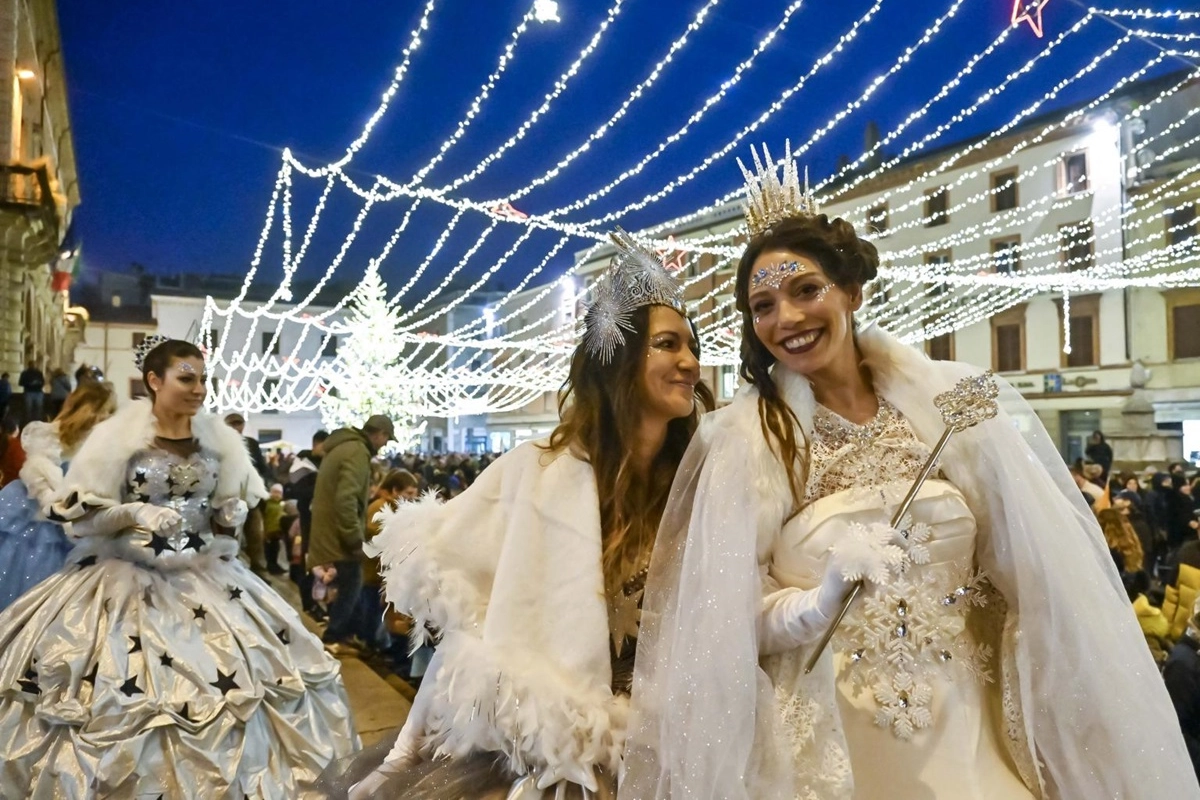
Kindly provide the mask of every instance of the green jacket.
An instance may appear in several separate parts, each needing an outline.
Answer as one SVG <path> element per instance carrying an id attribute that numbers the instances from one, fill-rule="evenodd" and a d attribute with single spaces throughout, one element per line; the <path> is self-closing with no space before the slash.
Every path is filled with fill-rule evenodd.
<path id="1" fill-rule="evenodd" d="M 325 443 L 325 454 L 318 471 L 312 506 L 312 519 L 308 559 L 310 567 L 338 561 L 358 560 L 362 557 L 369 489 L 371 455 L 365 435 L 359 429 L 343 428 L 332 432 Z"/>

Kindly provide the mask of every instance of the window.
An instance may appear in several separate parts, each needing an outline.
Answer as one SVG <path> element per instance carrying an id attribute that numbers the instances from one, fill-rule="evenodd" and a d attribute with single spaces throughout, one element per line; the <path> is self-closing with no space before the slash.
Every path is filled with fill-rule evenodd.
<path id="1" fill-rule="evenodd" d="M 132 332 L 132 346 L 135 348 L 140 347 L 144 342 L 148 335 L 144 332 Z"/>
<path id="2" fill-rule="evenodd" d="M 732 400 L 736 393 L 738 382 L 738 377 L 737 370 L 734 366 L 725 365 L 720 368 L 720 399 L 725 400 Z"/>
<path id="3" fill-rule="evenodd" d="M 1070 319 L 1067 328 L 1071 353 L 1062 353 L 1060 362 L 1063 367 L 1085 367 L 1098 365 L 1099 317 L 1099 295 L 1072 296 L 1070 304 Z M 1062 302 L 1058 301 L 1060 323 L 1062 319 Z"/>
<path id="4" fill-rule="evenodd" d="M 1168 337 L 1170 348 L 1169 357 L 1173 359 L 1200 358 L 1200 289 L 1191 288 L 1166 292 L 1168 309 Z"/>
<path id="5" fill-rule="evenodd" d="M 282 440 L 282 429 L 259 429 L 257 438 L 260 444 L 268 444 Z"/>
<path id="6" fill-rule="evenodd" d="M 1172 210 L 1168 216 L 1166 236 L 1168 245 L 1180 244 L 1194 238 L 1197 234 L 1197 212 L 1195 203 L 1189 203 Z"/>
<path id="7" fill-rule="evenodd" d="M 266 379 L 263 383 L 263 387 L 265 396 L 264 401 L 265 404 L 262 413 L 267 414 L 277 414 L 278 410 L 276 406 L 278 405 L 278 393 L 279 379 Z"/>
<path id="8" fill-rule="evenodd" d="M 208 332 L 208 339 L 210 351 L 215 351 L 218 347 L 220 343 L 220 336 L 221 332 L 219 328 L 210 328 Z"/>
<path id="9" fill-rule="evenodd" d="M 1057 180 L 1059 193 L 1068 195 L 1087 191 L 1089 187 L 1088 167 L 1086 154 L 1085 150 L 1064 155 L 1060 161 L 1058 167 Z"/>
<path id="10" fill-rule="evenodd" d="M 129 397 L 134 400 L 147 397 L 149 394 L 143 381 L 141 378 L 131 378 L 129 381 Z"/>
<path id="11" fill-rule="evenodd" d="M 954 360 L 954 342 L 953 333 L 946 333 L 930 339 L 926 341 L 926 349 L 927 353 L 931 359 L 939 361 L 949 361 Z"/>
<path id="12" fill-rule="evenodd" d="M 948 265 L 952 262 L 952 254 L 950 250 L 943 250 L 925 254 L 923 258 L 925 266 Z M 927 286 L 926 293 L 926 297 L 939 297 L 945 294 L 949 287 L 947 283 L 932 283 Z M 937 269 L 930 272 L 944 273 L 946 270 Z"/>
<path id="13" fill-rule="evenodd" d="M 264 355 L 280 355 L 280 342 L 276 335 L 276 331 L 263 331 L 261 334 L 262 350 Z"/>
<path id="14" fill-rule="evenodd" d="M 991 198 L 991 212 L 998 212 L 1018 208 L 1018 191 L 1017 186 L 1018 172 L 1015 168 L 991 174 L 990 180 L 992 193 Z"/>
<path id="15" fill-rule="evenodd" d="M 1060 258 L 1067 270 L 1071 272 L 1087 269 L 1094 265 L 1094 229 L 1091 219 L 1060 226 L 1059 235 Z"/>
<path id="16" fill-rule="evenodd" d="M 992 369 L 997 373 L 1025 371 L 1025 304 L 1020 304 L 997 314 L 991 318 L 992 332 Z"/>
<path id="17" fill-rule="evenodd" d="M 321 355 L 324 357 L 333 357 L 337 355 L 339 343 L 337 336 L 330 335 L 325 342 Z"/>
<path id="18" fill-rule="evenodd" d="M 991 240 L 991 250 L 993 271 L 998 274 L 1010 274 L 1020 271 L 1020 236 L 1015 236 Z"/>
<path id="19" fill-rule="evenodd" d="M 889 228 L 889 215 L 887 203 L 882 203 L 869 209 L 867 215 L 867 229 L 869 233 L 881 235 L 887 232 Z"/>
<path id="20" fill-rule="evenodd" d="M 945 224 L 949 221 L 948 211 L 949 207 L 949 189 L 945 185 L 931 190 L 927 190 L 925 194 L 925 227 L 932 227 Z"/>

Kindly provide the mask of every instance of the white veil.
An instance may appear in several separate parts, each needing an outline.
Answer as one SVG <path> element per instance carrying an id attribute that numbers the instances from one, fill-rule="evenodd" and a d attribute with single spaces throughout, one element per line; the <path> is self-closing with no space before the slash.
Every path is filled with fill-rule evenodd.
<path id="1" fill-rule="evenodd" d="M 1017 689 L 1027 739 L 1033 746 L 1045 798 L 1196 798 L 1200 793 L 1172 708 L 1098 528 L 1040 422 L 1019 393 L 1004 384 L 1000 417 L 956 437 L 942 460 L 943 471 L 965 494 L 979 525 L 978 561 L 1008 602 L 1014 630 Z M 794 796 L 786 746 L 775 727 L 775 695 L 758 664 L 756 622 L 760 602 L 755 521 L 762 495 L 753 485 L 762 469 L 752 454 L 761 428 L 746 416 L 756 403 L 744 402 L 709 417 L 684 459 L 660 532 L 646 592 L 633 695 L 636 716 L 627 743 L 621 798 L 769 798 Z M 858 337 L 878 390 L 903 412 L 923 441 L 934 442 L 943 428 L 931 398 L 974 370 L 962 364 L 932 362 L 878 330 L 868 329 Z"/>

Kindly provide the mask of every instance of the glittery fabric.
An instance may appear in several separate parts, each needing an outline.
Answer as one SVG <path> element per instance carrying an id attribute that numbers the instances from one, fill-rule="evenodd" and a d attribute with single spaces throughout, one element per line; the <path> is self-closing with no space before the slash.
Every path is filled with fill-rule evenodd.
<path id="1" fill-rule="evenodd" d="M 72 545 L 62 527 L 41 517 L 37 501 L 29 495 L 23 481 L 17 479 L 0 490 L 0 611 L 8 607 L 19 596 L 63 567 Z"/>
<path id="2" fill-rule="evenodd" d="M 838 707 L 845 736 L 848 763 L 854 775 L 854 797 L 1030 798 L 1034 797 L 1008 761 L 1003 738 L 1005 721 L 999 713 L 999 690 L 994 683 L 995 652 L 992 644 L 977 637 L 975 616 L 987 612 L 995 593 L 975 565 L 976 525 L 960 493 L 945 480 L 929 480 L 896 532 L 894 543 L 904 553 L 899 575 L 883 585 L 867 583 L 832 640 Z M 856 425 L 819 406 L 815 411 L 808 497 L 812 503 L 783 529 L 771 572 L 781 585 L 808 588 L 822 572 L 827 552 L 852 524 L 889 520 L 930 453 L 895 407 L 882 400 L 878 415 L 865 425 Z M 817 722 L 805 716 L 821 708 L 787 692 L 787 680 L 778 681 L 781 720 L 795 738 Z M 794 748 L 804 768 L 812 763 L 801 739 Z"/>
<path id="3" fill-rule="evenodd" d="M 358 746 L 338 666 L 283 599 L 238 561 L 236 541 L 213 533 L 208 518 L 220 463 L 214 453 L 194 447 L 152 448 L 137 453 L 127 466 L 122 500 L 170 506 L 183 516 L 182 532 L 162 538 L 134 529 L 81 541 L 66 567 L 30 591 L 0 615 L 0 741 L 5 742 L 6 758 L 0 769 L 0 787 L 19 787 L 31 797 L 316 798 L 315 779 L 331 759 L 348 756 Z"/>

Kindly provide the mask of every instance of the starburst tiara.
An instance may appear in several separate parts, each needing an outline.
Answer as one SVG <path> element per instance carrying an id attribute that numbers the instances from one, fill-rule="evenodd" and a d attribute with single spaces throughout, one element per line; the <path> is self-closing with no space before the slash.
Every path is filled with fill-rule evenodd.
<path id="1" fill-rule="evenodd" d="M 167 336 L 155 334 L 145 337 L 141 343 L 134 349 L 134 364 L 139 371 L 143 371 L 144 361 L 148 354 L 156 347 L 170 340 Z"/>
<path id="2" fill-rule="evenodd" d="M 607 273 L 598 280 L 593 289 L 593 300 L 584 317 L 585 329 L 582 342 L 588 354 L 599 359 L 605 364 L 610 363 L 617 349 L 625 343 L 624 331 L 633 331 L 631 316 L 636 309 L 650 305 L 665 305 L 685 315 L 682 286 L 665 267 L 662 258 L 637 243 L 627 232 L 619 228 L 610 235 L 617 252 Z"/>
<path id="3" fill-rule="evenodd" d="M 743 205 L 749 231 L 752 237 L 768 231 L 773 225 L 785 219 L 818 214 L 818 205 L 809 188 L 806 168 L 803 190 L 800 186 L 798 168 L 792 156 L 789 139 L 785 144 L 785 153 L 782 162 L 773 161 L 766 145 L 762 145 L 762 159 L 752 146 L 751 151 L 755 171 L 749 170 L 739 158 L 737 162 L 746 181 L 746 198 Z"/>

